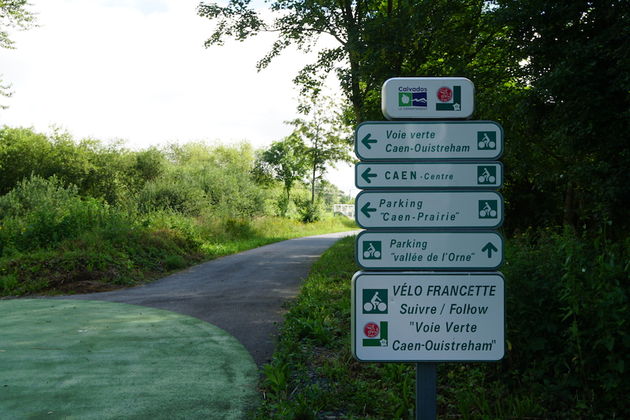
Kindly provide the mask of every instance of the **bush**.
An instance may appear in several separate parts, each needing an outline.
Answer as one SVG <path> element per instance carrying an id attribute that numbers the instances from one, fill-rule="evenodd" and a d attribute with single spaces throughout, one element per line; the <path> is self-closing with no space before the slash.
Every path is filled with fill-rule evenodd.
<path id="1" fill-rule="evenodd" d="M 106 204 L 92 198 L 81 198 L 75 185 L 66 186 L 54 176 L 48 179 L 32 175 L 29 179 L 20 181 L 14 189 L 0 198 L 0 256 L 9 250 L 24 251 L 51 247 L 66 239 L 77 237 L 82 233 L 98 227 L 102 228 L 112 224 L 126 224 L 124 216 L 112 209 Z"/>
<path id="2" fill-rule="evenodd" d="M 503 366 L 513 386 L 525 386 L 532 388 L 546 407 L 569 418 L 609 418 L 620 417 L 630 409 L 625 397 L 630 391 L 627 375 L 630 340 L 627 325 L 629 281 L 630 240 L 613 244 L 600 239 L 580 237 L 569 231 L 559 233 L 540 231 L 521 235 L 510 241 L 507 250 L 507 263 L 503 270 L 506 276 L 507 290 L 507 335 L 510 350 Z"/>

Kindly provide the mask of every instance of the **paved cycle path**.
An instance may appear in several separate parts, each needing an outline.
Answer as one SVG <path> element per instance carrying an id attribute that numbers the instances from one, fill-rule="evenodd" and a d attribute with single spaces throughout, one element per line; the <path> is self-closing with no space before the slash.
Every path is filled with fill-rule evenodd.
<path id="1" fill-rule="evenodd" d="M 278 325 L 282 320 L 285 302 L 296 295 L 313 262 L 338 239 L 357 232 L 346 232 L 288 240 L 207 262 L 143 286 L 109 292 L 57 297 L 53 299 L 17 299 L 0 301 L 0 413 L 2 418 L 93 419 L 125 418 L 136 419 L 246 419 L 257 400 L 258 366 L 270 360 L 274 349 Z"/>
<path id="2" fill-rule="evenodd" d="M 301 281 L 306 277 L 312 263 L 339 238 L 358 233 L 354 231 L 314 236 L 283 241 L 206 262 L 144 286 L 107 292 L 68 296 L 63 299 L 77 299 L 100 300 L 138 305 L 168 310 L 195 317 L 222 328 L 242 343 L 259 366 L 269 361 L 275 347 L 277 328 L 284 314 L 283 304 L 297 295 Z"/>

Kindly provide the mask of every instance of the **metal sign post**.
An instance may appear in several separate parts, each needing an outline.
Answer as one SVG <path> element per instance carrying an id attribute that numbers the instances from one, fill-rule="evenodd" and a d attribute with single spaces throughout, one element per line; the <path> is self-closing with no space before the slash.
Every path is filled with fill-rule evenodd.
<path id="1" fill-rule="evenodd" d="M 504 279 L 501 273 L 487 271 L 496 269 L 503 263 L 503 237 L 493 230 L 502 225 L 504 217 L 503 197 L 495 191 L 503 184 L 503 165 L 496 161 L 503 153 L 504 135 L 502 126 L 492 121 L 468 121 L 474 110 L 474 85 L 469 79 L 458 77 L 431 78 L 415 77 L 387 79 L 382 88 L 382 112 L 389 121 L 363 122 L 355 129 L 355 154 L 362 161 L 355 166 L 355 185 L 364 190 L 355 199 L 355 217 L 359 226 L 368 229 L 358 235 L 355 244 L 355 260 L 364 271 L 357 272 L 352 279 L 352 351 L 356 360 L 368 362 L 416 362 L 416 420 L 435 420 L 437 412 L 437 362 L 496 361 L 504 356 Z"/>

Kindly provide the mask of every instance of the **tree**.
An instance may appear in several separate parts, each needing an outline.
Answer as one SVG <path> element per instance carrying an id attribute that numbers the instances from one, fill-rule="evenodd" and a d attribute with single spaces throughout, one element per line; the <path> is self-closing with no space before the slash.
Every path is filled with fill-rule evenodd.
<path id="1" fill-rule="evenodd" d="M 264 68 L 289 45 L 308 51 L 314 47 L 321 36 L 333 37 L 338 46 L 319 49 L 317 60 L 300 71 L 294 80 L 306 92 L 318 93 L 328 73 L 336 72 L 345 96 L 350 102 L 356 123 L 368 119 L 381 119 L 379 98 L 381 85 L 389 77 L 419 75 L 478 75 L 480 80 L 479 88 L 504 80 L 509 76 L 505 71 L 514 60 L 504 47 L 507 40 L 505 32 L 494 20 L 494 9 L 484 0 L 426 0 L 407 2 L 355 0 L 273 0 L 270 7 L 277 17 L 268 22 L 255 10 L 250 7 L 250 0 L 229 0 L 226 7 L 204 3 L 198 6 L 198 15 L 217 21 L 216 29 L 204 45 L 221 45 L 228 36 L 242 41 L 261 32 L 272 32 L 279 35 L 269 53 L 258 62 L 259 69 Z"/>
<path id="2" fill-rule="evenodd" d="M 508 153 L 518 152 L 518 156 L 509 157 L 511 184 L 520 184 L 523 195 L 513 194 L 513 199 L 520 200 L 523 207 L 540 207 L 536 214 L 548 213 L 546 222 L 575 227 L 591 222 L 600 227 L 604 221 L 627 225 L 627 209 L 630 205 L 630 151 L 627 140 L 630 133 L 630 56 L 627 43 L 630 38 L 630 10 L 623 0 L 583 0 L 567 2 L 548 0 L 502 0 L 498 1 L 497 16 L 511 32 L 512 49 L 522 63 L 519 69 L 521 84 L 518 95 L 511 95 L 514 102 L 512 116 L 506 123 L 506 132 L 511 136 Z"/>
<path id="3" fill-rule="evenodd" d="M 9 29 L 15 28 L 19 30 L 25 30 L 31 28 L 34 23 L 34 14 L 25 8 L 28 6 L 27 0 L 0 0 L 0 48 L 14 49 L 14 41 L 10 38 Z M 0 96 L 10 97 L 12 93 L 10 90 L 11 84 L 2 84 L 2 79 L 0 79 Z M 4 109 L 8 106 L 0 105 L 0 109 Z"/>
<path id="4" fill-rule="evenodd" d="M 305 145 L 305 155 L 310 169 L 311 205 L 315 204 L 317 182 L 323 178 L 328 166 L 340 161 L 351 162 L 349 153 L 352 142 L 352 138 L 343 120 L 342 114 L 337 111 L 332 99 L 327 98 L 312 105 L 302 107 L 305 111 L 305 118 L 297 118 L 289 123 L 295 127 L 293 135 L 298 137 Z"/>
<path id="5" fill-rule="evenodd" d="M 301 180 L 306 175 L 307 169 L 307 163 L 306 148 L 300 137 L 293 133 L 281 141 L 273 142 L 270 147 L 262 153 L 261 160 L 267 164 L 272 172 L 275 178 L 283 183 L 286 196 L 286 203 L 288 207 L 290 200 L 290 193 L 294 183 Z M 286 215 L 287 206 L 283 206 L 283 215 Z"/>

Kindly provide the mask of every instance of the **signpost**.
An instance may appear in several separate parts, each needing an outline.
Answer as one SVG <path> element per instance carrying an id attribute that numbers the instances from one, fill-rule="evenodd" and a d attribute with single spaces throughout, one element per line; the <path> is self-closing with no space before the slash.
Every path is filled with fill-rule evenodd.
<path id="1" fill-rule="evenodd" d="M 503 153 L 503 129 L 498 123 L 490 121 L 456 121 L 422 122 L 365 122 L 359 125 L 355 132 L 355 152 L 362 161 L 413 160 L 442 159 L 496 159 Z"/>
<path id="2" fill-rule="evenodd" d="M 391 78 L 382 85 L 382 110 L 386 119 L 407 121 L 363 122 L 355 130 L 355 153 L 361 161 L 355 168 L 356 186 L 365 190 L 355 199 L 355 217 L 360 226 L 368 229 L 357 236 L 355 254 L 358 265 L 367 271 L 357 272 L 352 280 L 352 347 L 354 356 L 361 361 L 401 361 L 416 362 L 416 420 L 436 420 L 436 361 L 499 361 L 504 355 L 504 280 L 501 273 L 486 271 L 496 269 L 503 263 L 503 237 L 491 230 L 502 225 L 504 216 L 503 199 L 495 190 L 503 184 L 503 165 L 496 161 L 503 153 L 504 135 L 502 127 L 494 121 L 451 121 L 470 117 L 474 109 L 474 87 L 471 81 L 462 77 L 430 78 Z M 426 118 L 433 121 L 408 121 Z"/>
<path id="3" fill-rule="evenodd" d="M 357 223 L 364 228 L 493 228 L 501 225 L 503 218 L 503 200 L 500 194 L 492 191 L 456 192 L 433 191 L 427 192 L 401 191 L 390 192 L 384 191 L 367 191 L 359 194 L 356 198 L 356 207 L 358 211 L 355 215 Z"/>
<path id="4" fill-rule="evenodd" d="M 373 270 L 415 270 L 419 269 L 428 270 L 484 270 L 495 269 L 503 263 L 503 239 L 498 233 L 491 231 L 447 232 L 425 231 L 412 232 L 366 231 L 359 234 L 355 243 L 356 249 L 355 257 L 358 265 L 364 269 Z"/>
<path id="5" fill-rule="evenodd" d="M 504 279 L 500 273 L 382 273 L 357 272 L 352 280 L 352 350 L 357 360 L 379 362 L 421 361 L 425 362 L 448 361 L 498 361 L 504 356 Z"/>
<path id="6" fill-rule="evenodd" d="M 490 189 L 501 188 L 503 181 L 503 165 L 499 162 L 456 163 L 457 162 L 445 163 L 427 162 L 423 163 L 361 162 L 355 165 L 355 186 L 360 189 L 428 189 L 451 188 L 474 189 Z"/>

